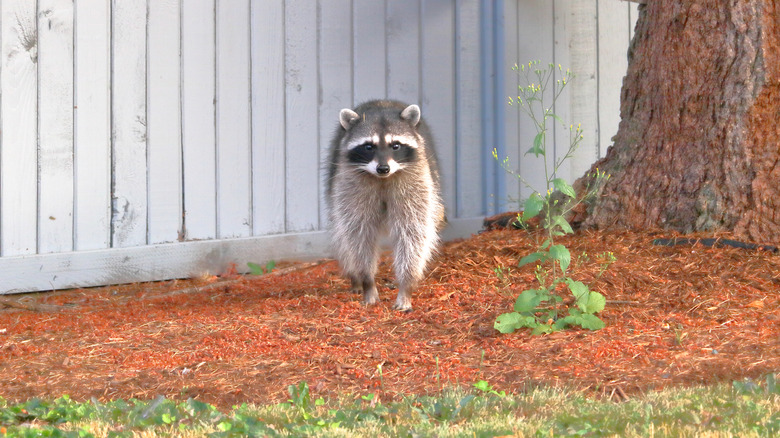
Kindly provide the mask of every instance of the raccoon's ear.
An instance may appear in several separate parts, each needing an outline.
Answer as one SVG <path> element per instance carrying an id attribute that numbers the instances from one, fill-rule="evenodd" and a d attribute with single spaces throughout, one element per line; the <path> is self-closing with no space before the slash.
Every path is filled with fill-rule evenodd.
<path id="1" fill-rule="evenodd" d="M 418 105 L 413 104 L 406 107 L 401 113 L 401 118 L 410 121 L 412 126 L 416 126 L 419 122 L 421 117 L 421 113 L 420 109 Z"/>
<path id="2" fill-rule="evenodd" d="M 359 118 L 359 115 L 351 109 L 345 108 L 340 111 L 339 119 L 341 125 L 345 130 L 349 130 Z"/>

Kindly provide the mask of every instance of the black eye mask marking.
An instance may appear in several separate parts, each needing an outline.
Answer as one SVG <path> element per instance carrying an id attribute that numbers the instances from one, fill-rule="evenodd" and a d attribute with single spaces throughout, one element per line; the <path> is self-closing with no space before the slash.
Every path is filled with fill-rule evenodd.
<path id="1" fill-rule="evenodd" d="M 399 163 L 410 163 L 416 161 L 418 157 L 417 155 L 418 153 L 416 149 L 406 145 L 396 142 L 391 145 L 391 153 L 395 161 Z M 397 149 L 393 146 L 398 145 Z"/>
<path id="2" fill-rule="evenodd" d="M 363 164 L 368 163 L 373 160 L 376 153 L 376 146 L 369 143 L 365 143 L 365 144 L 355 147 L 348 151 L 347 156 L 348 160 L 353 163 L 358 163 Z"/>

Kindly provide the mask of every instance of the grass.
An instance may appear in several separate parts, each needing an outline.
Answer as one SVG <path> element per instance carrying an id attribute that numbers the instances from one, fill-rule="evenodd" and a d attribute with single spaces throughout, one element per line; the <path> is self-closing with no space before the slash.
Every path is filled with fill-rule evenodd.
<path id="1" fill-rule="evenodd" d="M 774 374 L 759 382 L 745 381 L 706 387 L 666 389 L 620 403 L 590 398 L 579 392 L 559 389 L 538 389 L 522 394 L 505 395 L 482 381 L 470 390 L 448 390 L 435 397 L 423 396 L 406 397 L 398 401 L 382 403 L 372 394 L 356 397 L 342 396 L 337 400 L 312 399 L 305 383 L 290 387 L 290 402 L 265 406 L 241 405 L 224 414 L 211 405 L 193 400 L 178 403 L 161 397 L 151 401 L 123 400 L 101 403 L 95 400 L 79 403 L 66 396 L 52 401 L 31 400 L 20 404 L 9 404 L 0 398 L 0 436 L 51 437 L 129 436 L 138 437 L 169 436 L 178 437 L 293 436 L 349 437 L 382 436 L 420 437 L 567 436 L 673 437 L 774 436 L 780 433 L 780 389 L 775 383 Z"/>

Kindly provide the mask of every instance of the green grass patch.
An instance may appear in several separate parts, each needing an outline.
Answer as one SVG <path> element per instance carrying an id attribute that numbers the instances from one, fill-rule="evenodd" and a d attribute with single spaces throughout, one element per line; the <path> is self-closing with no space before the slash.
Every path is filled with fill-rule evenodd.
<path id="1" fill-rule="evenodd" d="M 302 436 L 343 437 L 387 436 L 413 437 L 572 436 L 668 437 L 773 436 L 780 434 L 780 391 L 772 375 L 761 381 L 742 381 L 727 385 L 665 390 L 619 403 L 587 397 L 580 392 L 557 389 L 538 389 L 522 394 L 506 394 L 481 381 L 470 390 L 448 390 L 437 396 L 414 396 L 383 404 L 374 394 L 358 396 L 342 396 L 335 400 L 313 399 L 305 383 L 289 387 L 290 399 L 287 403 L 262 406 L 243 405 L 235 407 L 229 412 L 222 412 L 213 406 L 194 400 L 176 402 L 160 397 L 152 401 L 129 400 L 76 402 L 65 396 L 52 401 L 31 400 L 18 404 L 10 404 L 0 398 L 0 436 L 42 437 L 141 437 L 164 436 L 179 437 Z"/>

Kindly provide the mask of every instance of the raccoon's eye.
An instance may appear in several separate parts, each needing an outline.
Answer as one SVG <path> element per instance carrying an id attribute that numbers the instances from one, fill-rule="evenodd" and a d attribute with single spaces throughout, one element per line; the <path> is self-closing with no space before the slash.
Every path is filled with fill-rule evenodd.
<path id="1" fill-rule="evenodd" d="M 391 148 L 394 150 L 399 150 L 401 147 L 402 146 L 401 143 L 396 141 L 396 142 L 391 143 Z"/>
<path id="2" fill-rule="evenodd" d="M 366 143 L 361 146 L 367 151 L 370 151 L 374 149 L 374 145 L 370 143 Z"/>

